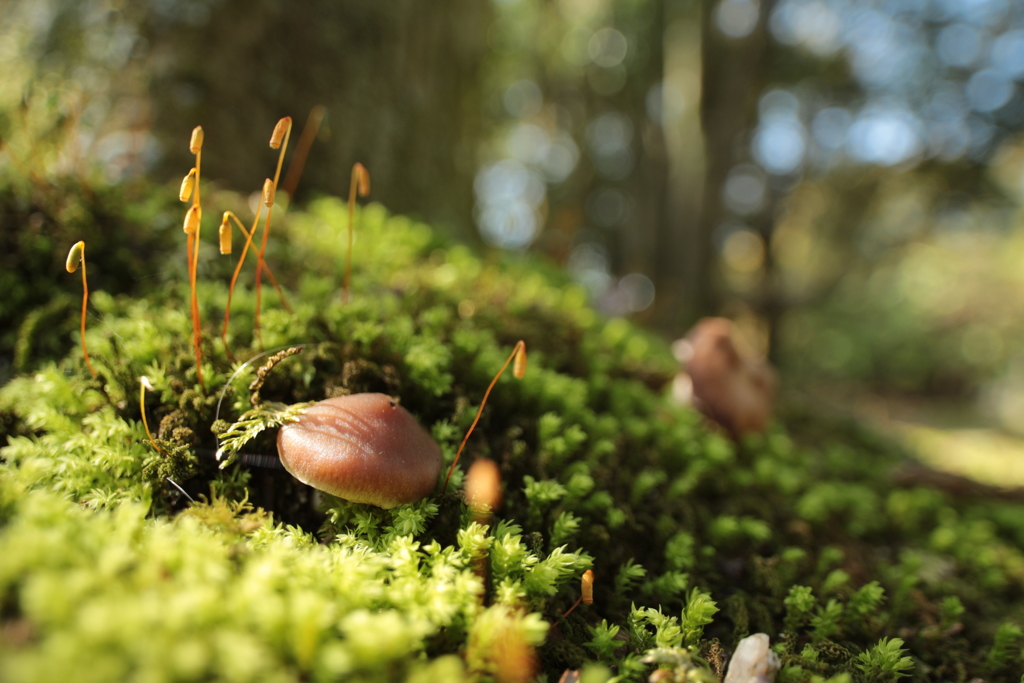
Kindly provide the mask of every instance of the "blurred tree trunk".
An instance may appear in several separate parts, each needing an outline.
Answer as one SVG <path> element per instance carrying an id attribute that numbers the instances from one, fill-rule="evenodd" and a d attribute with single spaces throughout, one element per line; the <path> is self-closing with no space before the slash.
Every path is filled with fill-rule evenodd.
<path id="1" fill-rule="evenodd" d="M 149 15 L 145 29 L 153 68 L 153 131 L 168 151 L 163 163 L 169 174 L 184 172 L 192 163 L 186 144 L 193 125 L 202 124 L 206 134 L 205 177 L 218 179 L 239 190 L 257 190 L 272 171 L 276 155 L 266 146 L 277 119 L 288 114 L 295 120 L 294 142 L 314 105 L 326 105 L 327 116 L 320 140 L 314 143 L 297 195 L 319 192 L 347 195 L 350 169 L 355 160 L 364 163 L 372 174 L 372 199 L 386 204 L 390 210 L 427 219 L 462 240 L 477 240 L 472 221 L 472 182 L 480 130 L 479 84 L 491 14 L 490 3 L 473 0 L 443 0 L 434 3 L 312 0 L 227 0 L 199 5 L 201 12 Z M 180 23 L 196 24 L 183 31 Z"/>
<path id="2" fill-rule="evenodd" d="M 701 82 L 702 9 L 700 4 L 674 0 L 664 2 L 665 19 L 661 36 L 664 46 L 663 87 L 668 96 L 678 98 L 675 106 L 681 109 L 672 116 L 663 115 L 664 142 L 667 159 L 663 203 L 664 211 L 652 257 L 652 270 L 657 296 L 649 321 L 670 336 L 681 336 L 693 321 L 687 310 L 695 260 L 694 240 L 703 194 L 705 153 L 700 120 Z"/>
<path id="3" fill-rule="evenodd" d="M 703 190 L 698 218 L 688 221 L 687 244 L 684 254 L 687 276 L 681 318 L 688 326 L 701 317 L 720 313 L 724 298 L 716 268 L 717 252 L 713 240 L 714 231 L 729 215 L 723 204 L 722 193 L 728 172 L 737 163 L 749 159 L 749 133 L 756 121 L 758 99 L 766 87 L 770 62 L 770 43 L 766 26 L 773 3 L 761 2 L 757 27 L 745 38 L 729 38 L 716 26 L 715 11 L 718 2 L 706 0 L 701 4 L 701 85 L 700 120 L 704 143 L 704 167 Z"/>
<path id="4" fill-rule="evenodd" d="M 666 151 L 666 136 L 659 122 L 652 120 L 650 108 L 647 101 L 652 85 L 662 83 L 664 78 L 664 40 L 651 40 L 645 47 L 643 61 L 645 66 L 642 75 L 634 74 L 620 96 L 619 108 L 635 122 L 639 146 L 638 163 L 626 184 L 633 203 L 632 215 L 625 229 L 618 232 L 614 250 L 613 271 L 621 274 L 638 273 L 650 274 L 657 293 L 669 290 L 663 285 L 667 275 L 662 267 L 660 255 L 665 250 L 665 241 L 671 237 L 664 227 L 667 222 L 666 198 L 667 194 L 668 159 Z M 645 16 L 649 26 L 660 27 L 665 23 L 664 4 L 652 2 Z M 650 31 L 653 37 L 657 37 L 657 31 Z"/>

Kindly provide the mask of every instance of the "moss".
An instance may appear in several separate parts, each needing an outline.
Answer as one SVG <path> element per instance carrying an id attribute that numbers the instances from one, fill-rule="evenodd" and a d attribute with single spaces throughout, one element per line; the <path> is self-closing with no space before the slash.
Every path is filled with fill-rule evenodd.
<path id="1" fill-rule="evenodd" d="M 206 393 L 198 387 L 184 283 L 137 298 L 96 291 L 92 303 L 104 322 L 86 331 L 98 379 L 87 374 L 74 338 L 61 330 L 67 357 L 55 362 L 22 353 L 25 372 L 0 389 L 0 421 L 8 442 L 0 453 L 0 679 L 48 680 L 73 667 L 86 680 L 477 680 L 531 675 L 530 652 L 539 652 L 539 671 L 555 681 L 563 669 L 584 666 L 585 680 L 643 680 L 658 666 L 688 680 L 713 680 L 739 638 L 758 629 L 768 633 L 783 662 L 782 680 L 1013 680 L 1024 614 L 1024 514 L 1011 503 L 967 502 L 924 488 L 897 488 L 887 476 L 895 451 L 862 432 L 804 419 L 734 444 L 688 410 L 670 405 L 664 389 L 676 365 L 665 342 L 620 320 L 605 320 L 584 305 L 584 294 L 555 271 L 511 257 L 478 258 L 462 247 L 447 245 L 427 227 L 370 205 L 361 214 L 350 304 L 343 304 L 338 289 L 344 254 L 345 205 L 329 197 L 287 217 L 267 254 L 279 279 L 289 287 L 295 315 L 276 308 L 276 295 L 267 294 L 261 321 L 263 348 L 304 347 L 266 375 L 255 411 L 248 388 L 264 358 L 253 330 L 255 307 L 251 284 L 234 294 L 229 342 L 239 362 L 231 363 L 218 337 L 226 299 L 225 266 L 204 251 L 200 264 Z M 321 496 L 274 466 L 274 427 L 305 402 L 360 390 L 392 392 L 429 429 L 449 465 L 491 378 L 518 339 L 526 340 L 531 359 L 525 379 L 501 378 L 448 489 L 413 504 L 385 510 Z M 474 521 L 459 493 L 465 469 L 480 456 L 500 463 L 505 502 L 487 526 Z M 561 617 L 577 599 L 581 574 L 593 568 L 595 601 Z M 147 444 L 140 410 L 146 410 L 166 457 Z M 218 448 L 237 446 L 237 461 L 221 470 L 214 456 Z M 155 388 L 139 406 L 137 377 L 146 374 Z M 176 269 L 159 253 L 146 263 L 152 273 Z M 35 330 L 60 308 L 28 313 Z"/>

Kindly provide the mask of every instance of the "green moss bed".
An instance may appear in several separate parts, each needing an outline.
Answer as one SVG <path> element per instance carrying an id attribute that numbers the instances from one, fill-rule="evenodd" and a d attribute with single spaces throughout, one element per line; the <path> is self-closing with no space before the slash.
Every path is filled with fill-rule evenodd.
<path id="1" fill-rule="evenodd" d="M 198 269 L 205 389 L 199 387 L 193 352 L 180 209 L 152 202 L 147 225 L 123 218 L 118 231 L 157 232 L 148 251 L 119 256 L 142 274 L 118 289 L 109 244 L 86 248 L 92 289 L 87 340 L 97 379 L 86 370 L 77 334 L 80 281 L 60 266 L 71 242 L 52 245 L 54 270 L 32 286 L 64 294 L 31 305 L 12 329 L 18 372 L 0 391 L 0 681 L 288 681 L 557 681 L 565 670 L 581 669 L 583 681 L 649 679 L 719 681 L 740 637 L 766 632 L 783 664 L 777 681 L 1019 681 L 1024 613 L 1024 506 L 1006 502 L 958 499 L 926 487 L 898 486 L 889 475 L 903 455 L 864 431 L 809 418 L 776 421 L 767 433 L 734 443 L 689 409 L 672 405 L 666 387 L 676 369 L 666 340 L 588 308 L 584 293 L 553 268 L 449 245 L 428 227 L 371 205 L 358 212 L 351 299 L 340 295 L 347 220 L 344 203 L 328 197 L 276 217 L 266 258 L 285 288 L 293 313 L 265 286 L 258 339 L 252 256 L 233 299 L 229 343 L 239 361 L 231 363 L 219 338 L 234 258 L 217 255 L 209 217 Z M 261 390 L 262 401 L 288 405 L 356 392 L 379 391 L 397 397 L 441 445 L 446 464 L 433 496 L 387 510 L 331 498 L 296 481 L 276 464 L 276 429 L 267 429 L 245 444 L 237 461 L 222 470 L 215 458 L 219 432 L 251 408 L 248 386 L 270 351 L 300 345 L 303 350 L 272 368 Z M 505 500 L 487 526 L 474 522 L 461 493 L 466 468 L 483 456 L 499 463 Z M 520 338 L 530 351 L 525 378 L 500 378 L 445 494 L 440 485 L 490 380 Z M 594 574 L 594 601 L 561 616 L 579 598 L 581 575 L 589 568 Z M 214 208 L 242 210 L 240 198 L 210 191 Z M 154 430 L 161 453 L 145 438 L 141 410 Z M 139 378 L 144 374 L 154 386 L 140 407 Z"/>

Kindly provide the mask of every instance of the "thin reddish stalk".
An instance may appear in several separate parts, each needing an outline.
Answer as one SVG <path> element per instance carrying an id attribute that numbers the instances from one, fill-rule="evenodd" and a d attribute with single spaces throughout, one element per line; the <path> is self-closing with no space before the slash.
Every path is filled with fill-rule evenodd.
<path id="1" fill-rule="evenodd" d="M 254 324 L 257 337 L 262 345 L 260 322 L 261 298 L 261 282 L 266 248 L 273 209 L 273 204 L 268 209 L 263 231 L 256 274 L 256 304 Z M 290 136 L 291 126 L 289 126 L 286 131 L 281 148 L 273 182 L 275 193 L 277 188 L 285 154 Z M 284 305 L 290 312 L 291 309 L 283 295 L 279 290 Z"/>
<path id="2" fill-rule="evenodd" d="M 581 578 L 581 595 L 573 605 L 560 616 L 559 623 L 572 613 L 581 603 L 588 604 L 593 604 L 593 588 L 594 576 L 593 571 L 588 569 L 584 573 Z"/>
<path id="3" fill-rule="evenodd" d="M 190 233 L 187 237 L 188 274 L 191 288 L 191 300 L 190 310 L 193 328 L 193 342 L 198 381 L 205 392 L 205 386 L 201 370 L 202 356 L 200 341 L 200 323 L 196 292 L 196 262 L 193 255 L 197 250 L 197 241 L 195 233 Z"/>
<path id="4" fill-rule="evenodd" d="M 205 393 L 205 384 L 202 372 L 201 325 L 197 294 L 197 270 L 201 225 L 201 219 L 197 225 L 194 235 L 190 233 L 188 239 L 189 274 L 191 290 L 191 311 L 193 326 L 193 341 L 196 364 L 197 376 L 201 387 Z M 193 206 L 200 206 L 200 188 L 201 148 L 196 153 L 196 176 L 193 200 Z"/>
<path id="5" fill-rule="evenodd" d="M 246 239 L 239 259 L 230 282 L 222 332 L 222 339 L 226 353 L 233 363 L 235 358 L 228 345 L 227 340 L 232 299 L 235 286 L 249 248 L 252 244 L 252 238 L 255 231 L 258 226 L 259 219 L 262 212 L 262 203 L 260 203 L 254 221 L 252 229 L 247 232 L 240 220 L 232 213 L 230 215 L 236 222 Z M 270 275 L 270 271 L 268 267 L 268 275 Z"/>
<path id="6" fill-rule="evenodd" d="M 581 603 L 583 599 L 582 594 L 573 605 L 561 615 L 561 619 L 564 619 L 572 613 Z"/>
<path id="7" fill-rule="evenodd" d="M 348 246 L 346 254 L 346 264 L 344 276 L 343 293 L 343 299 L 345 303 L 349 303 L 350 281 L 353 240 L 354 224 L 354 215 L 355 199 L 358 178 L 354 168 L 350 183 L 350 191 L 348 201 Z"/>
<path id="8" fill-rule="evenodd" d="M 152 446 L 159 452 L 165 456 L 169 457 L 169 454 L 157 444 L 149 428 L 145 405 L 145 396 L 148 380 L 144 375 L 140 381 L 140 407 L 142 420 L 146 434 Z"/>
<path id="9" fill-rule="evenodd" d="M 326 114 L 326 108 L 322 105 L 317 105 L 311 110 L 298 141 L 281 188 L 288 194 L 290 199 L 293 195 L 296 187 L 301 177 L 308 154 Z"/>
<path id="10" fill-rule="evenodd" d="M 525 342 L 519 341 L 514 348 L 512 352 L 493 379 L 485 392 L 480 406 L 473 421 L 460 446 L 446 478 L 444 486 L 442 490 L 442 495 L 446 492 L 447 486 L 456 466 L 462 452 L 469 438 L 480 419 L 484 407 L 491 392 L 499 379 L 505 370 L 512 362 L 525 348 Z"/>
<path id="11" fill-rule="evenodd" d="M 81 323 L 80 330 L 82 347 L 85 361 L 88 368 L 93 377 L 99 376 L 91 363 L 87 348 L 85 335 L 88 297 L 88 289 L 86 273 L 86 264 L 83 248 L 83 253 L 81 261 L 83 289 L 83 297 L 81 315 Z"/>
<path id="12" fill-rule="evenodd" d="M 351 267 L 354 227 L 354 210 L 357 196 L 366 196 L 369 192 L 369 176 L 364 166 L 357 162 L 352 169 L 348 202 L 348 247 L 346 255 L 346 264 L 343 289 L 343 299 L 346 304 L 349 300 Z"/>

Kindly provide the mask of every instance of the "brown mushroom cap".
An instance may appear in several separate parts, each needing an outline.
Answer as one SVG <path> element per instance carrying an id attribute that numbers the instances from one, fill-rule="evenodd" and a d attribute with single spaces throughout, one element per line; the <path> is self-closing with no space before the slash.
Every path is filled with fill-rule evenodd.
<path id="1" fill-rule="evenodd" d="M 777 381 L 774 370 L 766 363 L 738 346 L 735 327 L 731 321 L 721 318 L 705 318 L 698 322 L 683 340 L 674 345 L 674 350 L 692 380 L 692 393 L 695 405 L 706 415 L 721 425 L 735 437 L 751 432 L 764 432 L 772 411 Z"/>
<path id="2" fill-rule="evenodd" d="M 324 400 L 308 408 L 297 421 L 284 426 L 279 431 L 277 442 L 280 459 L 286 470 L 302 482 L 328 493 L 350 501 L 375 505 L 387 509 L 399 504 L 415 502 L 430 494 L 436 486 L 442 466 L 442 454 L 439 446 L 410 413 L 385 394 L 357 394 Z"/>

